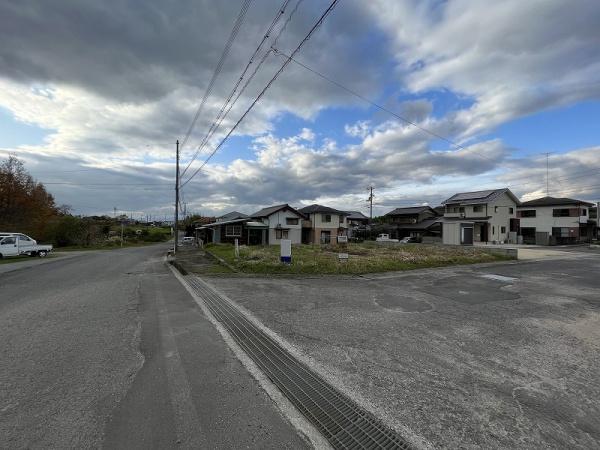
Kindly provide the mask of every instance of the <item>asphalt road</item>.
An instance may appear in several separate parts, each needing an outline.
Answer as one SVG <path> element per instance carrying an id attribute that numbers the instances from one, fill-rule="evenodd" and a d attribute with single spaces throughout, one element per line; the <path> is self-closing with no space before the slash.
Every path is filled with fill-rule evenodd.
<path id="1" fill-rule="evenodd" d="M 162 261 L 166 246 L 149 247 L 89 253 L 0 274 L 0 448 L 262 448 L 306 448 L 307 444 L 228 348 L 221 337 Z"/>
<path id="2" fill-rule="evenodd" d="M 578 252 L 574 250 L 546 260 L 456 267 L 355 277 L 271 278 L 249 277 L 215 277 L 209 281 L 212 285 L 255 315 L 260 321 L 284 339 L 335 385 L 421 447 L 444 448 L 467 448 L 588 449 L 600 447 L 600 252 Z"/>

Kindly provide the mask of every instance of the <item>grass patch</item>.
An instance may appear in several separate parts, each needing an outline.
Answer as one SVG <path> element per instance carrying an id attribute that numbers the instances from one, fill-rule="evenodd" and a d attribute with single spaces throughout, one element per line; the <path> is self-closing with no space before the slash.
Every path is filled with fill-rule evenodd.
<path id="1" fill-rule="evenodd" d="M 10 257 L 5 257 L 0 259 L 0 264 L 6 264 L 25 261 L 27 260 L 31 261 L 39 259 L 46 259 L 50 258 L 55 257 L 55 255 L 49 254 L 47 256 L 43 258 L 26 256 Z"/>
<path id="2" fill-rule="evenodd" d="M 351 243 L 345 246 L 330 245 L 326 246 L 294 245 L 292 251 L 292 265 L 284 265 L 279 262 L 279 246 L 240 246 L 240 258 L 235 258 L 233 245 L 224 244 L 208 244 L 206 250 L 222 258 L 240 272 L 259 274 L 357 274 L 378 272 L 408 270 L 453 265 L 468 264 L 508 260 L 513 258 L 502 255 L 495 255 L 474 247 L 453 247 L 419 244 L 411 244 L 390 246 L 377 244 L 373 242 Z M 347 262 L 338 262 L 339 252 L 350 254 Z"/>

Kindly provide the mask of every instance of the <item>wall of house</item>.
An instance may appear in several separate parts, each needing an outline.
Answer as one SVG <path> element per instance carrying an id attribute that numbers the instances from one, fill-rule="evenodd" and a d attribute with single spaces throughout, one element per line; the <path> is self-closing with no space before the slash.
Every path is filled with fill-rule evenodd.
<path id="1" fill-rule="evenodd" d="M 555 227 L 574 228 L 579 229 L 580 224 L 585 224 L 587 221 L 589 212 L 587 207 L 583 206 L 580 209 L 586 211 L 586 216 L 566 217 L 553 217 L 553 209 L 573 209 L 579 207 L 576 205 L 562 205 L 558 206 L 523 207 L 518 208 L 519 211 L 530 210 L 536 210 L 536 217 L 520 217 L 520 228 L 536 228 L 536 232 L 546 232 L 552 235 L 552 228 Z"/>
<path id="2" fill-rule="evenodd" d="M 288 237 L 292 242 L 292 244 L 297 244 L 301 243 L 302 218 L 293 212 L 288 210 L 281 210 L 262 220 L 262 221 L 269 226 L 268 235 L 268 243 L 272 245 L 280 245 L 281 239 L 277 239 L 276 228 L 279 223 L 283 229 L 288 229 Z M 298 219 L 298 225 L 286 225 L 286 218 Z"/>
<path id="3" fill-rule="evenodd" d="M 312 223 L 312 228 L 326 229 L 330 229 L 347 228 L 347 220 L 346 216 L 342 216 L 335 214 L 331 214 L 331 222 L 324 222 L 321 217 L 326 214 L 323 213 L 310 213 L 310 219 Z"/>
<path id="4" fill-rule="evenodd" d="M 510 219 L 516 218 L 517 204 L 505 193 L 494 201 L 487 204 L 487 215 L 491 216 L 488 221 L 490 226 L 488 230 L 489 232 L 488 241 L 499 241 L 508 242 L 510 229 Z M 501 227 L 505 227 L 505 232 L 502 233 Z M 512 213 L 510 213 L 510 208 L 512 208 Z"/>
<path id="5" fill-rule="evenodd" d="M 450 223 L 443 223 L 442 239 L 443 244 L 450 245 L 461 245 L 461 234 L 460 236 L 461 224 L 458 222 L 454 222 Z"/>

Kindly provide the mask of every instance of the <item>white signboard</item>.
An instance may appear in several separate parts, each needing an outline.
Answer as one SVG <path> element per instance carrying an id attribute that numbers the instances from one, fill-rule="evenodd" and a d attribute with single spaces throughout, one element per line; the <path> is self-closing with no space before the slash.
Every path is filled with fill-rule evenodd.
<path id="1" fill-rule="evenodd" d="M 291 240 L 287 239 L 282 239 L 280 242 L 280 258 L 282 263 L 291 264 Z"/>
<path id="2" fill-rule="evenodd" d="M 348 237 L 343 235 L 339 236 L 337 236 L 337 242 L 340 243 L 348 243 Z"/>

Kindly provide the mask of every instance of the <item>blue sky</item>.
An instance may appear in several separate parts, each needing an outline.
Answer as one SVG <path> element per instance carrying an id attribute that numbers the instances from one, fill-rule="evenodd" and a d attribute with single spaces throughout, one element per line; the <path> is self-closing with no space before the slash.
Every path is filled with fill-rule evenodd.
<path id="1" fill-rule="evenodd" d="M 590 178 L 576 176 L 584 169 L 600 171 L 598 120 L 600 114 L 600 44 L 597 31 L 600 3 L 580 1 L 576 7 L 557 0 L 525 3 L 515 0 L 494 4 L 463 0 L 448 1 L 345 0 L 337 7 L 299 53 L 298 60 L 432 132 L 461 144 L 459 149 L 365 103 L 292 62 L 203 171 L 183 188 L 188 209 L 214 215 L 234 209 L 248 212 L 270 204 L 287 202 L 297 206 L 318 201 L 339 208 L 364 210 L 364 189 L 371 184 L 377 189 L 377 215 L 390 207 L 424 203 L 435 204 L 458 191 L 509 186 L 524 200 L 545 195 L 546 160 L 542 153 L 549 152 L 550 176 L 560 180 L 549 194 L 600 200 L 600 189 L 590 188 Z M 136 2 L 126 1 L 109 7 L 57 0 L 25 10 L 0 6 L 0 12 L 14 27 L 1 30 L 0 66 L 0 155 L 17 154 L 40 182 L 69 182 L 65 185 L 47 184 L 60 203 L 82 206 L 82 213 L 112 212 L 113 206 L 142 214 L 171 212 L 173 202 L 169 186 L 174 172 L 173 141 L 183 137 L 206 89 L 239 9 L 239 3 L 190 2 L 176 7 L 156 0 L 142 15 Z M 277 9 L 275 2 L 253 2 L 182 155 L 185 165 L 210 126 Z M 286 25 L 275 46 L 290 53 L 324 9 L 320 0 L 306 0 L 285 12 Z M 191 168 L 197 168 L 282 63 L 281 56 L 269 56 L 222 126 Z M 61 29 L 61 33 L 44 33 L 42 29 Z M 69 20 L 79 16 L 85 25 Z M 93 188 L 93 183 L 115 184 Z M 271 40 L 258 54 L 268 51 Z"/>

